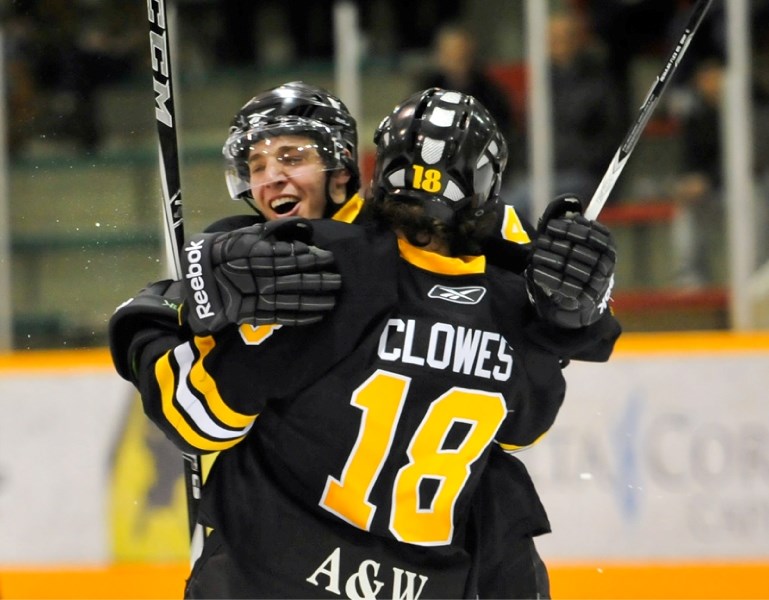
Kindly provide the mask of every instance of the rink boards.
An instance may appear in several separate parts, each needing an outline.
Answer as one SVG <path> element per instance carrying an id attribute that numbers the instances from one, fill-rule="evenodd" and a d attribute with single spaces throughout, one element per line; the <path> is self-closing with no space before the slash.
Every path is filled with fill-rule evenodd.
<path id="1" fill-rule="evenodd" d="M 686 334 L 625 334 L 609 364 L 572 363 L 567 369 L 568 396 L 554 428 L 537 446 L 519 455 L 529 467 L 551 519 L 554 533 L 539 538 L 538 545 L 551 570 L 554 598 L 769 598 L 769 412 L 765 382 L 769 368 L 769 334 L 690 333 Z M 0 355 L 0 598 L 141 598 L 180 597 L 186 571 L 186 532 L 180 456 L 147 424 L 132 388 L 113 373 L 106 350 Z"/>

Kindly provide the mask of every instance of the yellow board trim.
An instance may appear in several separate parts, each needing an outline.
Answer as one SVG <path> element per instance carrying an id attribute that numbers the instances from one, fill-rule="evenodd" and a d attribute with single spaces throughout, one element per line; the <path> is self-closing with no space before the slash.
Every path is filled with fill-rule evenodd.
<path id="1" fill-rule="evenodd" d="M 6 353 L 0 353 L 0 371 L 26 371 L 30 370 L 37 371 L 45 370 L 54 371 L 110 370 L 114 371 L 114 367 L 108 350 L 103 348 L 93 349 L 53 350 L 18 351 Z"/>
<path id="2" fill-rule="evenodd" d="M 690 332 L 629 333 L 621 335 L 615 347 L 615 356 L 633 355 L 640 354 L 646 355 L 655 354 L 717 354 L 738 352 L 743 353 L 763 353 L 769 351 L 769 332 L 721 332 L 694 331 Z"/>
<path id="3" fill-rule="evenodd" d="M 759 600 L 769 598 L 769 561 L 747 561 L 740 562 L 616 563 L 594 561 L 575 564 L 549 563 L 552 597 L 562 600 L 579 599 L 642 599 L 721 600 L 726 599 Z M 45 598 L 92 600 L 100 599 L 127 600 L 182 598 L 185 580 L 189 573 L 189 563 L 182 562 L 165 564 L 148 564 L 134 563 L 99 566 L 7 567 L 0 566 L 0 590 L 4 599 Z"/>
<path id="4" fill-rule="evenodd" d="M 613 358 L 629 355 L 648 354 L 679 354 L 728 353 L 732 352 L 745 353 L 760 353 L 769 352 L 769 332 L 690 331 L 692 332 L 664 332 L 624 333 L 617 342 Z M 114 370 L 109 351 L 103 348 L 94 349 L 23 351 L 0 353 L 0 372 L 27 371 L 77 371 Z"/>

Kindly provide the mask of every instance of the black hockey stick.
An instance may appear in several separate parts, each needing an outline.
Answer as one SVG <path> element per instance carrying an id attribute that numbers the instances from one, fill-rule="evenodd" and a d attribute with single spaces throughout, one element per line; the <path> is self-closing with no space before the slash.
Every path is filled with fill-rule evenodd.
<path id="1" fill-rule="evenodd" d="M 162 187 L 167 256 L 174 279 L 181 279 L 180 251 L 184 244 L 184 234 L 180 177 L 169 38 L 167 14 L 165 0 L 147 0 L 153 81 L 155 97 L 155 113 L 158 137 L 159 165 Z M 185 453 L 183 457 L 189 531 L 191 538 L 191 556 L 193 561 L 199 556 L 203 539 L 203 528 L 196 522 L 202 487 L 201 457 Z"/>
<path id="2" fill-rule="evenodd" d="M 713 0 L 698 0 L 691 14 L 684 31 L 663 69 L 651 87 L 636 119 L 613 158 L 608 168 L 589 203 L 583 215 L 588 219 L 595 220 L 607 200 L 630 155 L 634 149 L 662 94 L 677 68 L 712 1 Z"/>

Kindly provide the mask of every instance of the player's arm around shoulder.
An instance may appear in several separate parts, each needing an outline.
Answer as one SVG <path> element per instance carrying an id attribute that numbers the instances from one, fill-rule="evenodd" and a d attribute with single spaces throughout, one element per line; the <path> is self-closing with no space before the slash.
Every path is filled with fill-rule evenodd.
<path id="1" fill-rule="evenodd" d="M 346 348 L 352 349 L 361 332 L 375 315 L 386 310 L 382 282 L 371 275 L 374 271 L 381 277 L 383 265 L 376 265 L 378 257 L 388 254 L 386 241 L 376 238 L 372 244 L 367 232 L 355 226 L 315 220 L 309 228 L 313 236 L 303 243 L 318 249 L 298 254 L 276 253 L 274 261 L 264 253 L 282 249 L 287 240 L 273 246 L 266 246 L 260 233 L 236 230 L 237 238 L 227 237 L 226 258 L 215 263 L 209 286 L 227 287 L 227 306 L 212 311 L 225 318 L 213 328 L 200 319 L 193 328 L 198 330 L 182 343 L 164 352 L 144 355 L 139 366 L 140 388 L 146 414 L 183 450 L 200 453 L 226 450 L 240 442 L 248 432 L 267 402 L 277 402 L 290 397 L 324 372 Z M 326 310 L 327 303 L 313 312 L 313 300 L 328 298 L 323 284 L 312 294 L 311 281 L 320 280 L 316 269 L 306 269 L 298 274 L 289 274 L 287 284 L 293 292 L 284 294 L 279 284 L 281 275 L 265 276 L 263 265 L 289 263 L 291 257 L 320 256 L 317 252 L 326 252 L 324 261 L 333 257 L 335 263 L 324 262 L 323 269 L 331 269 L 341 277 L 342 289 L 334 293 L 333 310 Z M 243 279 L 252 271 L 259 285 L 249 287 Z M 265 292 L 269 278 L 276 282 L 274 296 Z M 193 305 L 181 314 L 190 320 L 195 309 Z M 322 317 L 303 322 L 301 315 L 322 315 Z M 187 297 L 199 291 L 190 284 Z"/>
<path id="2" fill-rule="evenodd" d="M 177 406 L 185 402 L 185 396 L 195 397 L 183 391 L 184 370 L 175 362 L 176 371 L 162 368 L 169 364 L 173 355 L 184 355 L 194 336 L 180 315 L 183 298 L 182 286 L 179 281 L 163 280 L 150 284 L 116 309 L 109 322 L 109 346 L 114 365 L 119 375 L 131 382 L 139 391 L 145 413 L 165 434 L 176 445 L 185 452 L 199 453 L 211 451 L 202 438 L 194 435 L 193 430 L 182 416 Z"/>
<path id="3" fill-rule="evenodd" d="M 393 232 L 380 229 L 371 224 L 347 223 L 328 220 L 313 221 L 315 233 L 314 242 L 318 247 L 333 253 L 336 267 L 340 273 L 342 282 L 339 302 L 334 312 L 341 308 L 344 314 L 344 320 L 361 319 L 369 320 L 371 314 L 388 308 L 397 302 L 396 285 L 399 252 L 397 238 Z M 333 315 L 335 319 L 342 319 L 342 313 Z"/>
<path id="4" fill-rule="evenodd" d="M 270 381 L 259 368 L 259 362 L 250 356 L 240 329 L 247 330 L 255 341 L 259 334 L 263 343 L 278 326 L 260 326 L 255 328 L 233 324 L 214 334 L 206 335 L 193 335 L 187 340 L 161 353 L 144 353 L 139 364 L 139 389 L 145 413 L 177 447 L 186 452 L 201 454 L 226 450 L 242 441 L 253 425 L 264 404 L 265 393 L 261 393 L 262 386 Z"/>
<path id="5" fill-rule="evenodd" d="M 524 298 L 517 306 L 515 314 L 511 312 L 505 322 L 505 326 L 511 326 L 505 332 L 513 354 L 513 367 L 511 379 L 505 393 L 508 414 L 497 433 L 495 440 L 505 452 L 516 452 L 537 443 L 552 427 L 565 398 L 566 385 L 563 372 L 563 359 L 559 354 L 531 337 L 528 333 L 532 323 L 538 322 L 539 318 L 529 303 L 523 290 Z M 519 283 L 516 288 L 523 288 L 525 284 Z"/>
<path id="6" fill-rule="evenodd" d="M 180 343 L 190 335 L 189 329 L 185 328 L 179 314 L 182 302 L 182 290 L 180 282 L 167 279 L 149 284 L 119 306 L 111 316 L 108 326 L 108 334 L 110 353 L 116 370 L 121 377 L 137 385 L 139 359 L 148 348 L 155 348 L 155 353 L 170 348 Z"/>

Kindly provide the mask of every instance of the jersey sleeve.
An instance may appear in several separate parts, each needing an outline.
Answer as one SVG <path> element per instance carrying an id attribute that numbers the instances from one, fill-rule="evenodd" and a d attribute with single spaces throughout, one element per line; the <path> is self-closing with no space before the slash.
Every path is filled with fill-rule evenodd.
<path id="1" fill-rule="evenodd" d="M 604 315 L 594 324 L 577 329 L 566 329 L 557 327 L 540 320 L 533 321 L 527 328 L 527 333 L 534 342 L 541 347 L 549 350 L 567 361 L 576 360 L 591 362 L 606 362 L 613 352 L 614 346 L 622 331 L 621 325 L 610 311 L 606 311 Z"/>
<path id="2" fill-rule="evenodd" d="M 216 375 L 208 370 L 204 363 L 216 346 L 213 336 L 196 337 L 169 348 L 160 342 L 147 348 L 142 358 L 139 373 L 139 389 L 145 413 L 179 449 L 185 452 L 199 454 L 221 451 L 233 446 L 243 439 L 258 415 L 258 405 L 247 411 L 230 406 L 223 396 Z"/>
<path id="3" fill-rule="evenodd" d="M 318 323 L 306 326 L 250 325 L 231 325 L 211 336 L 197 336 L 169 347 L 167 340 L 148 346 L 142 356 L 139 371 L 139 386 L 145 413 L 181 450 L 194 453 L 219 452 L 238 444 L 246 435 L 268 402 L 287 401 L 327 373 L 337 362 L 351 353 L 370 325 L 394 304 L 396 292 L 392 286 L 386 293 L 381 280 L 394 280 L 393 276 L 383 278 L 383 272 L 394 270 L 393 247 L 390 242 L 378 248 L 370 244 L 360 229 L 352 225 L 339 224 L 340 230 L 330 221 L 318 221 L 314 227 L 323 247 L 333 250 L 344 285 L 335 310 Z M 369 267 L 373 264 L 379 265 L 376 272 Z"/>
<path id="4" fill-rule="evenodd" d="M 561 362 L 557 355 L 531 344 L 518 352 L 515 359 L 515 389 L 508 404 L 508 416 L 500 427 L 495 440 L 505 451 L 512 453 L 534 445 L 547 433 L 554 423 L 565 396 L 566 386 L 562 371 Z"/>
<path id="5" fill-rule="evenodd" d="M 315 326 L 299 327 L 232 325 L 214 335 L 198 336 L 170 348 L 160 343 L 148 348 L 142 357 L 139 375 L 139 388 L 146 415 L 184 452 L 205 453 L 226 450 L 243 440 L 268 401 L 279 401 L 289 398 L 310 381 L 320 376 L 327 363 L 323 360 L 307 361 L 313 353 L 320 356 L 316 340 L 323 339 L 314 332 L 300 332 L 299 329 L 314 330 Z"/>

